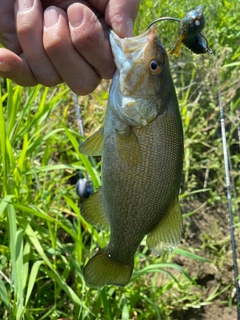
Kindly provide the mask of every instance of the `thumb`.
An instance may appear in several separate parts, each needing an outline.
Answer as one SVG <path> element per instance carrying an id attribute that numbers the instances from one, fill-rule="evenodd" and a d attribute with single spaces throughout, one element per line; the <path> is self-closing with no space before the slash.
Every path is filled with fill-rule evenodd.
<path id="1" fill-rule="evenodd" d="M 133 24 L 138 12 L 138 11 L 140 0 L 109 0 L 105 12 L 105 18 L 106 22 L 113 30 L 119 37 L 129 37 L 133 35 Z"/>

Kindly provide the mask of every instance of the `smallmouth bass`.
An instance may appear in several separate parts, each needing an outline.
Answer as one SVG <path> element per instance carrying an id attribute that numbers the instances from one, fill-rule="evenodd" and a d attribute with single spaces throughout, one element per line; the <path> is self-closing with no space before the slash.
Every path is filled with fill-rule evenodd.
<path id="1" fill-rule="evenodd" d="M 180 240 L 182 231 L 182 218 L 178 198 L 183 162 L 183 137 L 182 126 L 176 94 L 170 71 L 167 54 L 158 37 L 155 24 L 143 34 L 135 37 L 121 39 L 111 30 L 110 35 L 110 40 L 115 62 L 117 69 L 111 84 L 104 126 L 80 145 L 80 152 L 90 156 L 102 155 L 102 186 L 99 190 L 84 201 L 81 206 L 81 214 L 89 223 L 100 229 L 110 229 L 110 239 L 108 244 L 104 249 L 100 249 L 94 257 L 84 266 L 83 273 L 86 284 L 90 287 L 101 287 L 107 285 L 113 285 L 124 286 L 129 282 L 134 265 L 134 255 L 143 238 L 147 234 L 147 246 L 160 256 L 164 248 L 174 248 Z"/>

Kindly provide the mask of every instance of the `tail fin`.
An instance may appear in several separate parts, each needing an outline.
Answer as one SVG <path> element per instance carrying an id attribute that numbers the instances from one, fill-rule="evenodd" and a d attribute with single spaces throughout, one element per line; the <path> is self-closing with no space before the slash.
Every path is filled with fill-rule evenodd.
<path id="1" fill-rule="evenodd" d="M 83 270 L 83 275 L 87 286 L 92 287 L 101 287 L 106 285 L 110 285 L 125 286 L 129 281 L 132 273 L 133 267 L 133 262 L 128 265 L 123 265 L 118 262 L 111 257 L 106 251 L 106 249 L 102 249 L 91 259 L 89 261 Z"/>

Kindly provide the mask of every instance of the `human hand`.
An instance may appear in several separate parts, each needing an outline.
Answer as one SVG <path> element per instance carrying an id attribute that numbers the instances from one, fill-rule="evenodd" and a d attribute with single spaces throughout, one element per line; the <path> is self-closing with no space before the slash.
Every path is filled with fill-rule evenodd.
<path id="1" fill-rule="evenodd" d="M 15 4 L 15 0 L 0 0 L 0 41 L 6 48 L 0 48 L 0 76 L 8 78 L 23 86 L 33 86 L 40 83 L 46 86 L 54 86 L 64 81 L 77 94 L 84 95 L 93 91 L 98 85 L 102 78 L 109 79 L 114 75 L 115 67 L 109 41 L 109 26 L 121 37 L 132 36 L 133 21 L 136 17 L 140 0 L 89 0 L 85 1 L 63 0 L 18 0 Z"/>

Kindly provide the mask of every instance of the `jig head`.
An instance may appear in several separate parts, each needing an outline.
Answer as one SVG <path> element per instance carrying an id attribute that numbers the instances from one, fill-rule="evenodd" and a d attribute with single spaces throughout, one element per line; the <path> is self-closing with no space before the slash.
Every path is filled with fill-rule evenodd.
<path id="1" fill-rule="evenodd" d="M 187 13 L 182 20 L 176 18 L 170 17 L 163 17 L 155 20 L 149 25 L 147 29 L 157 22 L 168 20 L 176 21 L 179 22 L 178 37 L 175 41 L 170 47 L 169 52 L 170 55 L 176 54 L 176 56 L 179 56 L 181 44 L 183 44 L 189 49 L 193 52 L 197 54 L 202 54 L 207 53 L 212 54 L 212 50 L 209 48 L 207 39 L 206 38 L 202 31 L 204 27 L 205 23 L 205 19 L 203 13 L 203 6 L 199 6 L 194 10 L 192 10 Z"/>

